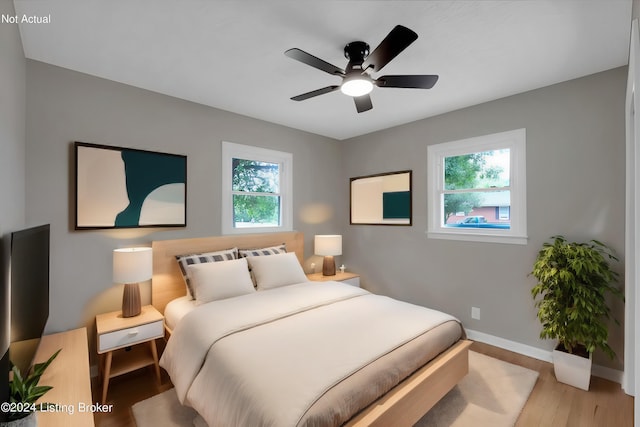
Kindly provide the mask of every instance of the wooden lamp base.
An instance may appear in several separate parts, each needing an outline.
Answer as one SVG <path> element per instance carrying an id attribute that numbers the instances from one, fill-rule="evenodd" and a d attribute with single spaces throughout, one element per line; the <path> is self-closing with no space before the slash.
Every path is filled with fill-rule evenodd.
<path id="1" fill-rule="evenodd" d="M 332 276 L 336 275 L 336 269 L 335 265 L 334 256 L 325 256 L 323 260 L 323 276 Z"/>
<path id="2" fill-rule="evenodd" d="M 141 312 L 141 303 L 140 292 L 138 283 L 134 283 L 130 284 L 125 284 L 123 293 L 122 308 L 122 316 L 125 318 L 138 316 Z"/>

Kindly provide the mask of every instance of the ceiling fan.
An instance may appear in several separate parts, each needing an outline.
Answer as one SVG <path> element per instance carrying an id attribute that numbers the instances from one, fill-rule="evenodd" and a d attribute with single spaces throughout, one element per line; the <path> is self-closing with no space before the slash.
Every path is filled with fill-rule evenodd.
<path id="1" fill-rule="evenodd" d="M 373 89 L 374 85 L 380 87 L 429 89 L 433 87 L 438 79 L 438 75 L 389 75 L 373 78 L 371 74 L 379 71 L 419 37 L 415 32 L 398 24 L 370 54 L 369 44 L 362 41 L 355 41 L 345 45 L 344 54 L 349 61 L 344 70 L 297 48 L 286 50 L 285 55 L 327 73 L 343 78 L 341 85 L 332 85 L 290 98 L 295 101 L 300 101 L 335 91 L 339 89 L 346 95 L 353 97 L 358 113 L 367 111 L 373 108 L 369 94 Z"/>

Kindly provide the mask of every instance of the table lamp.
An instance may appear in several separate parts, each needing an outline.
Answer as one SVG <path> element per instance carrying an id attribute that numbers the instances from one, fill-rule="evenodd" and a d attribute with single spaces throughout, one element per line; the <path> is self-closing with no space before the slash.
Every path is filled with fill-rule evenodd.
<path id="1" fill-rule="evenodd" d="M 141 311 L 141 302 L 139 286 L 139 282 L 145 281 L 151 279 L 152 275 L 152 249 L 148 247 L 131 248 L 115 249 L 113 252 L 113 281 L 117 283 L 125 283 L 123 294 L 122 307 L 122 317 L 133 317 L 139 315 Z"/>
<path id="2" fill-rule="evenodd" d="M 314 243 L 315 251 L 316 255 L 324 256 L 323 265 L 323 276 L 332 276 L 336 274 L 336 270 L 334 256 L 342 254 L 342 235 L 316 235 Z"/>

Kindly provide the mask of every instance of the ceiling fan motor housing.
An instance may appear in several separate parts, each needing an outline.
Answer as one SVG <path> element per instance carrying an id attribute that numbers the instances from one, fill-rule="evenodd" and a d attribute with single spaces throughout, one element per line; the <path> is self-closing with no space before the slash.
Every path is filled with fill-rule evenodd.
<path id="1" fill-rule="evenodd" d="M 353 68 L 361 70 L 362 69 L 361 65 L 370 53 L 370 48 L 368 44 L 362 41 L 355 41 L 346 45 L 344 49 L 344 54 L 347 59 L 349 59 L 349 63 L 347 66 L 347 75 Z"/>

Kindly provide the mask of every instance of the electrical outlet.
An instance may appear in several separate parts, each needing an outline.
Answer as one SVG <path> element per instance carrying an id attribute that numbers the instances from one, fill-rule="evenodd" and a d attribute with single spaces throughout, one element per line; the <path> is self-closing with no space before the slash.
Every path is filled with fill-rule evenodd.
<path id="1" fill-rule="evenodd" d="M 471 315 L 472 319 L 480 320 L 480 308 L 476 307 L 472 307 L 471 311 Z"/>

